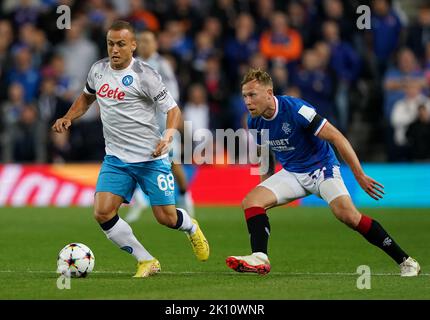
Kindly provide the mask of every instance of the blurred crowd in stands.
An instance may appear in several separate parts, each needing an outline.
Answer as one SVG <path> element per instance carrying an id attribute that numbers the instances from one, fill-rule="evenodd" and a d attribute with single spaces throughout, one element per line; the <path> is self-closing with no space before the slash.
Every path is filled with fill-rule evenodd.
<path id="1" fill-rule="evenodd" d="M 371 0 L 367 1 L 317 0 L 56 0 L 2 0 L 0 4 L 0 162 L 78 162 L 103 160 L 104 142 L 97 103 L 78 121 L 74 123 L 69 133 L 60 135 L 51 133 L 50 127 L 55 119 L 63 115 L 83 89 L 90 66 L 106 55 L 106 30 L 115 19 L 131 21 L 138 34 L 148 29 L 156 34 L 159 52 L 176 76 L 178 85 L 176 94 L 185 119 L 193 121 L 193 128 L 224 129 L 242 127 L 246 113 L 240 90 L 240 79 L 249 67 L 267 69 L 273 77 L 276 95 L 285 94 L 300 97 L 314 105 L 320 114 L 327 118 L 347 136 L 363 161 L 430 161 L 430 3 L 426 1 Z M 363 4 L 371 7 L 371 29 L 358 30 L 356 7 Z M 57 7 L 64 4 L 71 8 L 71 29 L 57 29 Z M 142 55 L 145 48 L 142 42 L 136 55 Z"/>

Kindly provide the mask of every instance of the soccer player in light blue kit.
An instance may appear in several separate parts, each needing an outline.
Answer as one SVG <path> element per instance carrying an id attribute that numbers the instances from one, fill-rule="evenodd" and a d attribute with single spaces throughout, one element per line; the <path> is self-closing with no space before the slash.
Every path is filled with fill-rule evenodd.
<path id="1" fill-rule="evenodd" d="M 417 276 L 421 270 L 417 261 L 404 252 L 377 221 L 359 212 L 354 205 L 341 177 L 338 161 L 330 144 L 334 145 L 344 160 L 348 164 L 361 188 L 373 199 L 377 200 L 383 197 L 383 186 L 365 174 L 353 149 L 345 137 L 332 125 L 318 114 L 313 106 L 303 100 L 288 96 L 274 96 L 272 79 L 266 71 L 251 69 L 244 77 L 242 83 L 242 94 L 249 112 L 248 128 L 257 130 L 256 142 L 259 148 L 268 148 L 282 165 L 282 169 L 274 174 L 274 159 L 270 156 L 268 173 L 261 172 L 261 183 L 247 194 L 242 204 L 250 237 L 252 254 L 245 256 L 231 256 L 226 259 L 227 266 L 235 271 L 267 274 L 271 268 L 268 256 L 268 240 L 270 233 L 270 225 L 266 210 L 276 206 L 283 205 L 313 193 L 326 201 L 336 218 L 361 234 L 367 241 L 385 251 L 400 267 L 400 276 Z M 263 129 L 268 131 L 268 139 L 264 139 Z"/>
<path id="2" fill-rule="evenodd" d="M 136 183 L 149 195 L 154 215 L 160 224 L 185 232 L 190 240 L 194 252 L 198 260 L 205 261 L 209 256 L 209 245 L 196 220 L 191 219 L 186 210 L 175 207 L 174 190 L 174 180 L 167 156 L 181 113 L 179 108 L 162 81 L 160 75 L 151 67 L 143 61 L 133 58 L 133 52 L 137 46 L 133 28 L 127 21 L 115 21 L 107 32 L 108 57 L 94 63 L 90 70 L 84 91 L 74 102 L 64 117 L 57 119 L 53 127 L 54 131 L 61 133 L 69 128 L 74 120 L 82 116 L 96 99 L 100 109 L 106 148 L 106 154 L 99 175 L 96 187 L 94 210 L 95 218 L 108 238 L 120 248 L 133 255 L 138 262 L 136 277 L 147 277 L 161 270 L 159 261 L 151 255 L 135 237 L 129 224 L 118 216 L 118 210 L 123 202 L 130 202 Z M 163 137 L 155 116 L 158 111 L 167 112 L 166 129 Z"/>

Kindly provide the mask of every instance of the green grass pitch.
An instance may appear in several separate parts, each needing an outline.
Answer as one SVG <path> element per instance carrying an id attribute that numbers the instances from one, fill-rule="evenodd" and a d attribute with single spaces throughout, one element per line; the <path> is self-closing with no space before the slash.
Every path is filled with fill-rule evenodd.
<path id="1" fill-rule="evenodd" d="M 422 275 L 415 278 L 400 278 L 398 266 L 379 249 L 369 244 L 357 233 L 350 230 L 335 219 L 327 208 L 276 208 L 269 212 L 272 231 L 269 248 L 272 270 L 267 276 L 236 273 L 226 267 L 225 258 L 229 255 L 249 255 L 249 242 L 242 210 L 237 207 L 197 208 L 198 219 L 211 245 L 211 258 L 203 263 L 196 260 L 185 234 L 157 224 L 149 210 L 145 211 L 142 219 L 132 225 L 134 232 L 152 254 L 160 260 L 163 272 L 147 279 L 134 279 L 135 261 L 133 257 L 120 250 L 107 240 L 92 216 L 92 208 L 0 208 L 0 299 L 220 299 L 430 299 L 430 209 L 363 209 L 362 211 L 378 220 L 401 246 L 421 263 Z M 56 285 L 58 276 L 55 272 L 57 254 L 63 246 L 71 242 L 81 242 L 89 246 L 94 252 L 96 259 L 94 272 L 84 279 L 71 279 L 71 289 L 59 290 Z M 359 276 L 356 272 L 359 265 L 369 265 L 371 272 L 371 289 L 358 289 L 356 285 Z"/>

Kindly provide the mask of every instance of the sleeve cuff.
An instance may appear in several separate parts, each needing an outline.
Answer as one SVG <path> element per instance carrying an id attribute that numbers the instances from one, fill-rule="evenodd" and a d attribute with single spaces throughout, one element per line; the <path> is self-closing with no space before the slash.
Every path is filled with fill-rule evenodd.
<path id="1" fill-rule="evenodd" d="M 314 133 L 315 136 L 317 136 L 327 122 L 326 118 L 325 120 L 324 118 L 323 120 L 319 126 Z"/>
<path id="2" fill-rule="evenodd" d="M 93 95 L 97 92 L 89 86 L 88 82 L 87 82 L 85 87 L 84 90 L 85 93 Z"/>

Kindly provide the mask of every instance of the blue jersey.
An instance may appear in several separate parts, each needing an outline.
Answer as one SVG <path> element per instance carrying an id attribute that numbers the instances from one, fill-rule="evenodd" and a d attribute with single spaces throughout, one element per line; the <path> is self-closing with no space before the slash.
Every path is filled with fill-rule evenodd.
<path id="1" fill-rule="evenodd" d="M 313 171 L 324 166 L 335 165 L 340 165 L 332 148 L 328 142 L 317 137 L 317 135 L 327 121 L 316 113 L 315 108 L 308 103 L 300 99 L 288 96 L 275 96 L 276 111 L 272 118 L 268 119 L 261 116 L 254 118 L 248 117 L 248 129 L 257 129 L 257 144 L 261 145 L 268 144 L 270 148 L 274 153 L 277 159 L 287 171 L 300 173 L 304 173 Z M 265 134 L 261 134 L 262 131 L 268 129 L 268 141 L 263 141 Z"/>

